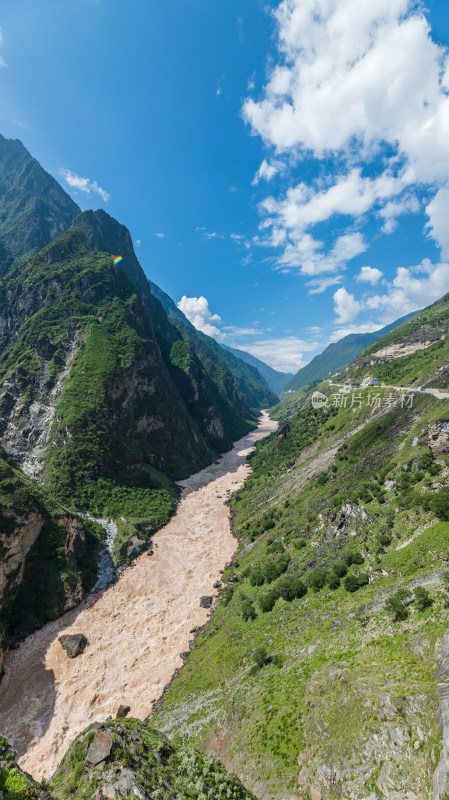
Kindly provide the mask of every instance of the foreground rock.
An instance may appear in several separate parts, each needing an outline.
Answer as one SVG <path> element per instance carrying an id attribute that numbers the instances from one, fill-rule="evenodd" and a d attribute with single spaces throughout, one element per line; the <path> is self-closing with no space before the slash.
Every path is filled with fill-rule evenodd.
<path id="1" fill-rule="evenodd" d="M 217 761 L 184 744 L 174 746 L 168 739 L 147 725 L 135 719 L 121 719 L 107 722 L 94 730 L 88 729 L 74 741 L 50 783 L 50 796 L 55 800 L 66 798 L 89 800 L 102 800 L 127 797 L 164 800 L 175 797 L 179 800 L 202 797 L 211 799 L 254 800 L 254 796 Z"/>
<path id="2" fill-rule="evenodd" d="M 58 640 L 69 658 L 75 658 L 83 653 L 88 644 L 88 640 L 84 635 L 79 633 L 80 634 L 69 634 L 60 636 Z"/>

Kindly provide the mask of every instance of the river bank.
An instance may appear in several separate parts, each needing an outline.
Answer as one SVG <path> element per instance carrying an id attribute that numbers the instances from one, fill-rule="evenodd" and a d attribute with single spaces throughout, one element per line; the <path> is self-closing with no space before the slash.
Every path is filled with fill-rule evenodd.
<path id="1" fill-rule="evenodd" d="M 210 612 L 200 606 L 201 595 L 217 595 L 213 585 L 237 548 L 238 542 L 232 535 L 227 500 L 244 482 L 250 470 L 245 462 L 255 443 L 276 429 L 277 424 L 264 413 L 256 430 L 242 439 L 214 464 L 180 483 L 183 491 L 176 515 L 153 539 L 154 555 L 143 554 L 121 574 L 118 581 L 104 592 L 90 595 L 75 609 L 28 637 L 6 660 L 5 675 L 0 687 L 0 730 L 18 750 L 21 767 L 38 779 L 51 775 L 73 738 L 91 722 L 115 715 L 120 705 L 130 706 L 130 716 L 145 719 L 174 673 L 182 664 L 181 653 L 187 651 L 192 628 L 204 625 Z M 69 660 L 58 641 L 59 635 L 83 632 L 89 643 L 83 655 Z"/>

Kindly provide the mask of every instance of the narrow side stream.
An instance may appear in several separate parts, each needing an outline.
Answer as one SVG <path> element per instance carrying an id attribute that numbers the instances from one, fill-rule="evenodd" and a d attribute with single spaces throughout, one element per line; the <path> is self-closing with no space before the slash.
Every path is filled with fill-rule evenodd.
<path id="1" fill-rule="evenodd" d="M 250 470 L 245 460 L 257 441 L 277 429 L 277 424 L 264 413 L 257 430 L 242 439 L 213 465 L 181 482 L 183 491 L 176 515 L 153 539 L 154 553 L 151 559 L 145 552 L 122 572 L 117 581 L 99 595 L 90 594 L 79 606 L 30 636 L 6 658 L 5 676 L 0 686 L 0 730 L 19 752 L 21 766 L 38 779 L 51 775 L 74 737 L 91 722 L 116 715 L 119 705 L 130 705 L 130 715 L 142 719 L 151 712 L 153 702 L 159 698 L 176 669 L 182 666 L 181 653 L 189 649 L 192 628 L 204 625 L 210 612 L 199 605 L 202 595 L 217 595 L 213 585 L 236 550 L 237 542 L 232 535 L 227 500 L 244 482 Z M 84 633 L 89 643 L 83 655 L 69 660 L 57 640 L 61 633 Z"/>

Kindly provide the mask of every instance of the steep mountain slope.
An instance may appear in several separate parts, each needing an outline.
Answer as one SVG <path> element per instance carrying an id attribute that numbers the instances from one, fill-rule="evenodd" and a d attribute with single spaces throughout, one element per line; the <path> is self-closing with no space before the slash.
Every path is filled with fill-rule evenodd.
<path id="1" fill-rule="evenodd" d="M 447 402 L 425 394 L 394 393 L 387 388 L 365 390 L 346 395 L 324 382 L 318 388 L 330 397 L 326 406 L 315 410 L 304 392 L 302 408 L 285 415 L 281 429 L 259 445 L 251 461 L 253 473 L 232 501 L 235 530 L 242 543 L 235 562 L 223 577 L 222 601 L 205 631 L 197 638 L 186 665 L 169 688 L 153 722 L 167 734 L 182 733 L 208 752 L 217 753 L 258 797 L 366 800 L 381 796 L 393 800 L 425 800 L 442 798 L 449 787 L 448 759 L 437 723 L 437 711 L 444 727 L 448 642 L 446 634 L 449 599 L 449 432 Z M 409 326 L 419 341 L 440 327 L 447 298 L 404 327 L 403 337 Z M 430 382 L 435 365 L 430 345 L 426 370 Z"/>
<path id="2" fill-rule="evenodd" d="M 412 317 L 361 353 L 350 367 L 348 377 L 358 381 L 368 376 L 376 378 L 382 383 L 396 385 L 437 388 L 449 386 L 449 294 Z"/>
<path id="3" fill-rule="evenodd" d="M 272 391 L 279 396 L 283 390 L 286 383 L 293 377 L 293 373 L 285 373 L 274 369 L 249 353 L 243 350 L 229 347 L 224 345 L 225 348 L 242 360 L 256 368 L 263 379 Z"/>
<path id="4" fill-rule="evenodd" d="M 76 204 L 62 188 L 39 164 L 30 154 L 19 140 L 8 140 L 0 135 L 0 276 L 5 274 L 11 267 L 35 253 L 67 229 L 73 218 L 80 210 Z"/>
<path id="5" fill-rule="evenodd" d="M 317 380 L 321 380 L 334 371 L 350 364 L 357 356 L 361 352 L 375 342 L 413 316 L 413 313 L 405 316 L 376 332 L 363 334 L 350 334 L 337 342 L 331 344 L 320 354 L 314 357 L 311 362 L 300 370 L 283 388 L 283 393 L 297 390 Z"/>
<path id="6" fill-rule="evenodd" d="M 237 778 L 227 772 L 219 762 L 205 756 L 191 747 L 180 742 L 174 745 L 164 736 L 139 720 L 120 718 L 103 724 L 94 724 L 74 741 L 45 791 L 14 763 L 15 752 L 4 738 L 0 740 L 0 788 L 5 800 L 62 800 L 68 797 L 86 800 L 103 800 L 107 798 L 134 797 L 159 800 L 195 800 L 200 797 L 206 800 L 254 800 L 254 796 L 246 790 Z"/>
<path id="7" fill-rule="evenodd" d="M 0 673 L 2 660 L 2 652 L 12 638 L 22 635 L 79 603 L 83 595 L 95 582 L 97 574 L 98 551 L 102 540 L 102 530 L 96 523 L 73 516 L 64 507 L 22 474 L 7 455 L 0 448 L 0 601 L 1 605 L 0 622 Z"/>
<path id="8" fill-rule="evenodd" d="M 277 401 L 277 394 L 261 374 L 257 366 L 230 349 L 221 345 L 212 338 L 194 328 L 184 315 L 177 307 L 173 300 L 155 284 L 150 280 L 151 289 L 155 297 L 159 299 L 170 319 L 183 336 L 189 341 L 200 359 L 207 368 L 211 368 L 218 358 L 223 362 L 236 380 L 248 407 L 253 408 L 267 408 Z"/>

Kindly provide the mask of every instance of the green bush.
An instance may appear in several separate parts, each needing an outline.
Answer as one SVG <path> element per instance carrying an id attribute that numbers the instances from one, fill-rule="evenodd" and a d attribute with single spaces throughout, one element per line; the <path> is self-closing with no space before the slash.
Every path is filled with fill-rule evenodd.
<path id="1" fill-rule="evenodd" d="M 339 588 L 340 586 L 340 577 L 334 573 L 330 573 L 327 582 L 328 585 L 331 590 L 335 590 Z"/>
<path id="2" fill-rule="evenodd" d="M 225 586 L 222 592 L 221 597 L 222 602 L 225 607 L 228 606 L 232 599 L 234 591 L 234 587 L 232 585 L 228 585 L 226 586 Z"/>
<path id="3" fill-rule="evenodd" d="M 267 650 L 263 647 L 259 647 L 254 650 L 253 657 L 254 662 L 260 669 L 266 664 L 267 660 Z"/>
<path id="4" fill-rule="evenodd" d="M 430 595 L 427 589 L 421 586 L 417 586 L 414 591 L 415 601 L 415 605 L 418 611 L 422 611 L 427 608 L 432 606 L 434 601 Z"/>
<path id="5" fill-rule="evenodd" d="M 307 546 L 307 541 L 303 538 L 295 538 L 297 539 L 293 539 L 293 545 L 295 549 L 300 550 Z"/>
<path id="6" fill-rule="evenodd" d="M 263 566 L 256 566 L 251 570 L 250 575 L 250 582 L 252 586 L 259 586 L 263 584 L 265 580 L 265 575 Z"/>
<path id="7" fill-rule="evenodd" d="M 285 553 L 279 557 L 274 561 L 267 561 L 263 568 L 265 580 L 269 583 L 275 580 L 287 570 L 290 561 L 290 557 Z"/>
<path id="8" fill-rule="evenodd" d="M 350 575 L 345 578 L 344 585 L 345 590 L 352 593 L 356 591 L 360 588 L 359 583 L 357 576 L 353 575 Z"/>
<path id="9" fill-rule="evenodd" d="M 276 598 L 272 592 L 266 592 L 259 597 L 258 602 L 260 608 L 264 613 L 268 612 L 272 610 L 275 604 Z"/>
<path id="10" fill-rule="evenodd" d="M 392 617 L 394 622 L 405 621 L 409 615 L 409 610 L 407 606 L 407 601 L 410 596 L 410 592 L 404 590 L 399 590 L 391 597 L 386 601 L 386 608 Z"/>
<path id="11" fill-rule="evenodd" d="M 255 608 L 252 602 L 245 598 L 241 604 L 241 614 L 244 620 L 244 621 L 253 620 L 257 617 Z"/>
<path id="12" fill-rule="evenodd" d="M 329 578 L 329 572 L 326 568 L 322 567 L 316 567 L 308 576 L 307 581 L 310 588 L 317 592 L 321 590 L 326 584 Z"/>
<path id="13" fill-rule="evenodd" d="M 342 578 L 347 574 L 348 568 L 346 564 L 342 561 L 338 561 L 333 564 L 332 569 L 336 576 L 341 579 Z"/>
<path id="14" fill-rule="evenodd" d="M 279 579 L 274 587 L 275 595 L 289 602 L 302 597 L 307 593 L 307 587 L 301 579 L 294 577 L 284 577 Z"/>

